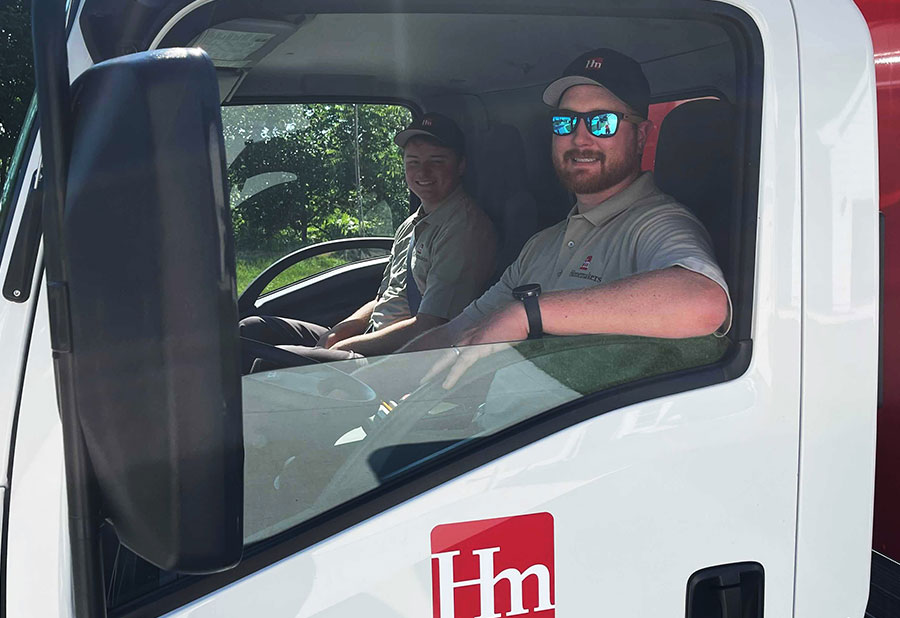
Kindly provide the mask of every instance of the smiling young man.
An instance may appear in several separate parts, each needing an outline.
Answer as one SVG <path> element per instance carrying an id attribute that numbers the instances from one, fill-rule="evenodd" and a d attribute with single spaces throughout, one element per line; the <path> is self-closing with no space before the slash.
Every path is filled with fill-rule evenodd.
<path id="1" fill-rule="evenodd" d="M 621 334 L 676 338 L 725 333 L 730 326 L 730 302 L 724 277 L 714 258 L 711 243 L 701 223 L 686 208 L 658 190 L 650 173 L 641 171 L 641 156 L 651 125 L 647 118 L 651 90 L 638 62 L 613 50 L 600 48 L 577 57 L 544 92 L 543 101 L 554 109 L 549 115 L 548 129 L 553 131 L 551 157 L 561 183 L 578 198 L 566 220 L 533 236 L 498 282 L 454 320 L 411 343 L 405 350 L 514 341 L 542 335 Z M 483 348 L 461 354 L 445 384 L 450 386 L 475 359 L 489 352 Z"/>
<path id="2" fill-rule="evenodd" d="M 435 113 L 426 113 L 396 135 L 394 141 L 402 150 L 406 182 L 409 188 L 421 201 L 420 207 L 398 227 L 384 276 L 376 297 L 332 328 L 295 320 L 271 316 L 255 316 L 241 321 L 241 336 L 282 347 L 321 361 L 337 360 L 390 353 L 419 335 L 450 320 L 482 292 L 495 267 L 496 239 L 491 221 L 460 185 L 466 164 L 464 137 L 457 125 L 448 117 Z M 245 359 L 245 371 L 252 360 Z"/>

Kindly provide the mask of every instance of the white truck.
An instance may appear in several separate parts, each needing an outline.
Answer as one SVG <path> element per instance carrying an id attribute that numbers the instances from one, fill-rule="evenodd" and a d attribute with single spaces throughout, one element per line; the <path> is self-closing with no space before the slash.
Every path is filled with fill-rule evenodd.
<path id="1" fill-rule="evenodd" d="M 879 372 L 883 368 L 885 402 L 893 392 L 891 366 L 880 364 L 881 251 L 879 194 L 886 213 L 884 153 L 898 140 L 894 98 L 876 99 L 876 72 L 900 66 L 900 16 L 890 2 L 859 2 L 880 17 L 869 22 L 846 0 L 69 0 L 34 0 L 38 110 L 27 123 L 0 210 L 0 366 L 0 471 L 3 512 L 1 607 L 5 616 L 242 616 L 462 618 L 614 616 L 712 618 L 861 618 L 869 601 Z M 366 175 L 365 139 L 382 139 L 359 130 L 363 106 L 446 113 L 462 126 L 469 144 L 467 186 L 493 218 L 507 255 L 534 230 L 563 218 L 572 203 L 553 178 L 541 91 L 574 56 L 603 45 L 639 59 L 652 86 L 651 116 L 659 126 L 644 161 L 661 186 L 705 221 L 731 292 L 734 324 L 727 337 L 669 340 L 614 336 L 555 337 L 506 345 L 471 368 L 455 387 L 407 382 L 447 350 L 395 354 L 369 363 L 379 371 L 354 373 L 353 360 L 240 375 L 237 319 L 263 312 L 325 322 L 342 317 L 377 290 L 396 220 L 389 214 L 337 239 L 287 252 L 237 296 L 233 213 L 254 207 L 296 208 L 298 222 L 315 208 L 339 208 L 310 189 L 316 160 L 350 158 L 341 148 L 317 151 L 319 110 L 351 105 L 360 222 L 387 175 Z M 900 566 L 882 549 L 870 615 L 896 617 Z M 277 275 L 325 254 L 345 256 L 321 269 L 274 285 Z M 271 148 L 267 165 L 237 173 L 242 151 Z M 314 154 L 287 168 L 289 144 Z M 883 177 L 879 186 L 879 118 Z"/>

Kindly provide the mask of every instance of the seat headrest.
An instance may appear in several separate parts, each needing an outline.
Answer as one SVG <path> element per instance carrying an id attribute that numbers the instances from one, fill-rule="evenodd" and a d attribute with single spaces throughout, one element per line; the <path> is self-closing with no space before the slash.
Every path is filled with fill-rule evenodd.
<path id="1" fill-rule="evenodd" d="M 659 134 L 654 170 L 655 179 L 659 188 L 692 210 L 704 224 L 711 237 L 720 264 L 728 278 L 731 260 L 726 259 L 730 243 L 731 223 L 735 218 L 734 183 L 735 111 L 733 105 L 725 101 L 705 99 L 686 103 L 672 110 L 663 121 Z"/>
<path id="2" fill-rule="evenodd" d="M 677 107 L 666 116 L 660 129 L 656 154 L 655 173 L 656 182 L 661 189 L 693 208 L 694 204 L 707 202 L 710 186 L 724 189 L 726 184 L 730 187 L 733 179 L 731 165 L 733 159 L 734 137 L 734 108 L 729 102 L 709 99 L 689 102 Z"/>
<path id="3" fill-rule="evenodd" d="M 494 126 L 485 133 L 480 141 L 478 152 L 473 163 L 477 166 L 477 184 L 476 197 L 483 198 L 484 204 L 489 204 L 498 192 L 506 194 L 521 190 L 527 183 L 527 177 L 524 142 L 518 129 L 512 125 L 500 124 Z"/>
<path id="4" fill-rule="evenodd" d="M 506 124 L 496 124 L 481 135 L 476 146 L 472 148 L 466 172 L 474 172 L 474 186 L 473 195 L 480 206 L 493 221 L 498 238 L 497 263 L 497 277 L 518 254 L 525 241 L 538 230 L 537 205 L 531 193 L 526 161 L 524 141 L 517 127 Z"/>

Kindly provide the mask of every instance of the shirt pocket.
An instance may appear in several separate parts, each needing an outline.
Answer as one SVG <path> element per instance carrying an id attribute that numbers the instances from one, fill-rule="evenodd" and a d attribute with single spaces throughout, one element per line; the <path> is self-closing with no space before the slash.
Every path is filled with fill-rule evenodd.
<path id="1" fill-rule="evenodd" d="M 424 290 L 424 286 L 427 278 L 427 275 L 431 267 L 432 257 L 430 249 L 427 243 L 421 241 L 416 243 L 413 252 L 411 264 L 412 271 L 415 277 L 417 285 L 420 289 L 420 291 Z"/>

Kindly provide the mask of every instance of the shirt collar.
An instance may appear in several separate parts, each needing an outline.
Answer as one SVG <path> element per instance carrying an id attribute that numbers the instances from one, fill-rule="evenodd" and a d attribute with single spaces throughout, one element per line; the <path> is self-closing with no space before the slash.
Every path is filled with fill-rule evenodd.
<path id="1" fill-rule="evenodd" d="M 436 206 L 430 214 L 425 212 L 420 204 L 416 214 L 416 224 L 426 222 L 430 225 L 437 225 L 445 221 L 451 216 L 453 212 L 463 201 L 467 195 L 461 183 L 456 189 Z"/>
<path id="2" fill-rule="evenodd" d="M 644 172 L 624 189 L 601 203 L 595 206 L 582 215 L 580 211 L 580 204 L 576 203 L 568 217 L 581 216 L 595 226 L 599 227 L 643 198 L 658 191 L 651 172 Z"/>

